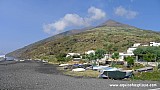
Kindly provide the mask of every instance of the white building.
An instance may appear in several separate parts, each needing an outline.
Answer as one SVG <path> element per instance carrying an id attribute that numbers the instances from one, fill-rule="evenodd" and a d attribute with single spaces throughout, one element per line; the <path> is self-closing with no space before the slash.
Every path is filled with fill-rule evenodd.
<path id="1" fill-rule="evenodd" d="M 78 53 L 69 53 L 65 56 L 67 57 L 76 55 L 80 56 L 80 54 Z"/>
<path id="2" fill-rule="evenodd" d="M 141 45 L 141 43 L 135 43 L 133 46 L 133 47 L 137 47 Z"/>
<path id="3" fill-rule="evenodd" d="M 119 53 L 119 61 L 124 61 L 124 58 L 129 56 L 133 56 L 135 54 L 131 53 Z"/>
<path id="4" fill-rule="evenodd" d="M 148 45 L 141 45 L 144 46 L 150 46 Z"/>
<path id="5" fill-rule="evenodd" d="M 150 42 L 150 46 L 160 46 L 160 43 L 152 42 Z"/>
<path id="6" fill-rule="evenodd" d="M 119 53 L 119 59 L 117 60 L 121 61 L 124 61 L 124 58 L 130 56 L 134 56 L 134 55 L 133 51 L 137 49 L 136 46 L 138 47 L 140 44 L 136 44 L 138 45 L 132 45 L 136 47 L 128 48 L 127 53 Z"/>
<path id="7" fill-rule="evenodd" d="M 132 48 L 128 48 L 127 53 L 128 54 L 133 54 L 133 51 L 136 49 L 138 49 L 134 47 Z"/>
<path id="8" fill-rule="evenodd" d="M 84 53 L 87 54 L 91 54 L 91 53 L 95 54 L 95 51 L 94 50 L 90 50 Z"/>

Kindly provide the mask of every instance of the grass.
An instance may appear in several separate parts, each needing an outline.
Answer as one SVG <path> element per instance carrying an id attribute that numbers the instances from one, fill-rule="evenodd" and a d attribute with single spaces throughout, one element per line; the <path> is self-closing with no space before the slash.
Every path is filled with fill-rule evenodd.
<path id="1" fill-rule="evenodd" d="M 87 70 L 82 72 L 76 72 L 68 70 L 64 70 L 62 67 L 58 67 L 57 69 L 63 71 L 63 74 L 71 76 L 82 77 L 88 77 L 97 78 L 100 73 L 101 72 L 91 70 Z"/>
<path id="2" fill-rule="evenodd" d="M 72 76 L 85 77 L 92 77 L 97 78 L 100 73 L 97 71 L 89 70 L 87 70 L 83 72 L 79 72 L 69 71 L 65 71 L 64 74 Z"/>
<path id="3" fill-rule="evenodd" d="M 146 72 L 136 73 L 133 78 L 133 80 L 147 80 L 156 81 L 160 81 L 160 71 L 156 70 L 152 72 Z"/>

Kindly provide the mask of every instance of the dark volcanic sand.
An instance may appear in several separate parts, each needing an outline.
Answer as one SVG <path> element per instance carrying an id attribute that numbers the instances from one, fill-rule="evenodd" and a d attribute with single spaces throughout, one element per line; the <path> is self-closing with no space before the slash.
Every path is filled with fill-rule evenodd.
<path id="1" fill-rule="evenodd" d="M 4 62 L 0 62 L 0 90 L 147 90 L 153 88 L 160 88 L 160 82 L 152 81 L 131 81 L 111 80 L 103 79 L 85 78 L 77 78 L 63 75 L 57 70 L 55 65 L 45 64 L 41 63 L 43 62 L 35 61 L 26 61 L 22 62 L 10 61 L 6 61 Z M 108 85 L 113 84 L 129 84 L 127 83 L 140 84 L 157 84 L 157 86 L 155 87 L 133 87 L 135 86 L 129 87 L 112 87 Z"/>

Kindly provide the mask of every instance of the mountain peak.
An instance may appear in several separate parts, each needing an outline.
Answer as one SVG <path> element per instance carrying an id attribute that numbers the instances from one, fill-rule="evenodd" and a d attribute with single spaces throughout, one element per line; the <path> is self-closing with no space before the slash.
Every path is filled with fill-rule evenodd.
<path id="1" fill-rule="evenodd" d="M 101 27 L 105 26 L 112 27 L 134 27 L 132 26 L 118 22 L 114 20 L 110 19 L 105 22 L 99 25 Z"/>

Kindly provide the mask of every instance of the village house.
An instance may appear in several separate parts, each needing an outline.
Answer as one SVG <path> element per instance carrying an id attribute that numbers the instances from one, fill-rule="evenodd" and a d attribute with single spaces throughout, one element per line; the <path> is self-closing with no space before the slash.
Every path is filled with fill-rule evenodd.
<path id="1" fill-rule="evenodd" d="M 133 47 L 132 48 L 128 48 L 127 53 L 119 53 L 119 59 L 117 60 L 122 61 L 124 61 L 124 58 L 130 56 L 134 56 L 134 55 L 133 51 L 137 49 L 138 48 Z"/>
<path id="2" fill-rule="evenodd" d="M 142 45 L 140 46 L 150 46 L 146 44 Z"/>
<path id="3" fill-rule="evenodd" d="M 141 43 L 135 43 L 133 46 L 133 47 L 137 47 L 141 45 Z"/>
<path id="4" fill-rule="evenodd" d="M 118 61 L 124 61 L 124 58 L 129 56 L 133 56 L 135 54 L 131 53 L 119 53 L 119 57 Z"/>
<path id="5" fill-rule="evenodd" d="M 134 45 L 130 48 L 128 48 L 126 53 L 121 53 L 123 52 L 119 53 L 119 57 L 118 61 L 124 61 L 124 58 L 130 56 L 134 56 L 134 55 L 133 51 L 137 49 L 137 47 L 138 47 L 142 44 L 140 43 L 137 43 L 133 44 Z"/>
<path id="6" fill-rule="evenodd" d="M 150 42 L 150 46 L 160 46 L 160 43 L 152 42 Z"/>
<path id="7" fill-rule="evenodd" d="M 151 42 L 147 45 L 148 44 L 137 43 L 133 44 L 133 46 L 129 48 L 128 48 L 126 52 L 119 52 L 119 57 L 118 61 L 124 61 L 124 58 L 130 56 L 134 56 L 133 50 L 134 51 L 135 50 L 140 46 L 160 46 L 160 43 L 152 42 Z M 97 61 L 101 62 L 110 61 L 112 60 L 111 57 L 112 55 L 105 54 L 104 56 L 105 57 Z M 79 53 L 68 53 L 66 57 L 72 56 L 73 57 L 75 55 L 80 56 L 80 58 L 73 58 L 73 60 L 78 61 L 82 59 L 82 55 L 81 57 Z M 93 50 L 88 50 L 90 51 L 86 51 L 85 54 L 91 54 L 91 53 L 95 54 L 95 51 Z"/>
<path id="8" fill-rule="evenodd" d="M 133 54 L 133 51 L 137 49 L 138 48 L 133 47 L 132 48 L 128 48 L 127 53 L 128 54 Z"/>
<path id="9" fill-rule="evenodd" d="M 160 43 L 152 42 L 150 42 L 149 45 L 145 44 L 144 45 L 140 43 L 136 43 L 130 48 L 128 48 L 126 53 L 119 53 L 119 59 L 117 60 L 122 61 L 124 60 L 124 57 L 130 56 L 134 56 L 134 55 L 133 51 L 137 49 L 137 47 L 142 46 L 160 46 Z"/>
<path id="10" fill-rule="evenodd" d="M 75 61 L 73 62 L 78 63 L 81 59 L 82 61 L 82 55 L 81 57 L 80 53 L 69 53 L 65 56 L 68 57 L 72 57 L 73 58 L 72 61 Z M 75 55 L 76 57 L 74 57 Z M 77 56 L 78 56 L 79 57 L 77 57 Z"/>
<path id="11" fill-rule="evenodd" d="M 69 53 L 65 56 L 67 57 L 71 56 L 71 57 L 75 55 L 81 56 L 80 55 L 79 53 Z"/>

